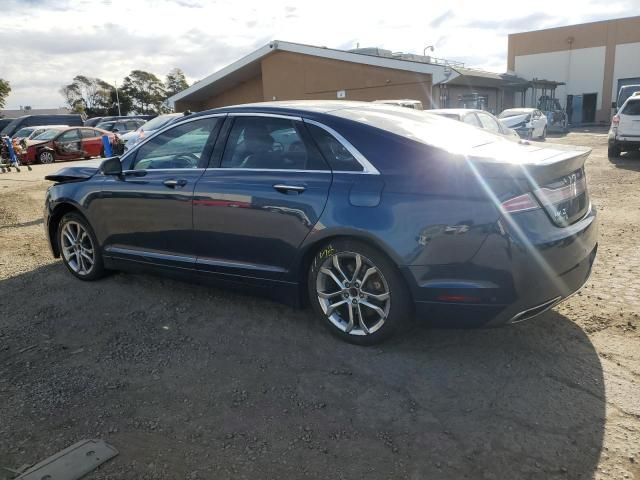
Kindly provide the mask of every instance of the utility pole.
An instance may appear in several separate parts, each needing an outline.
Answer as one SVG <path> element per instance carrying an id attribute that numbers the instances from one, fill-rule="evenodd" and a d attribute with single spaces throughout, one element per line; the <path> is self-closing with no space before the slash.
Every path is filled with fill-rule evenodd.
<path id="1" fill-rule="evenodd" d="M 120 106 L 118 90 L 117 85 L 117 81 L 114 81 L 116 96 L 117 103 L 118 109 L 118 115 L 121 116 L 121 110 Z"/>

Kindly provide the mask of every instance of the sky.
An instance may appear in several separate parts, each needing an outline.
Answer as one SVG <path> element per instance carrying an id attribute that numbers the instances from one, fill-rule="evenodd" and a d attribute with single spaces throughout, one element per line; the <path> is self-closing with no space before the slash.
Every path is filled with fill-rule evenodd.
<path id="1" fill-rule="evenodd" d="M 203 78 L 275 39 L 341 49 L 361 47 L 379 47 L 394 51 L 421 54 L 427 45 L 434 46 L 433 56 L 465 62 L 466 66 L 499 72 L 506 71 L 507 35 L 512 33 L 640 14 L 640 0 L 537 0 L 533 2 L 478 0 L 451 0 L 439 2 L 399 0 L 391 2 L 332 0 L 58 0 L 0 0 L 1 15 L 0 42 L 0 77 L 10 82 L 12 90 L 4 108 L 17 108 L 28 105 L 34 108 L 49 108 L 65 105 L 59 90 L 78 74 L 100 78 L 111 84 L 119 82 L 133 69 L 147 70 L 162 78 L 174 67 L 182 68 L 190 83 Z"/>

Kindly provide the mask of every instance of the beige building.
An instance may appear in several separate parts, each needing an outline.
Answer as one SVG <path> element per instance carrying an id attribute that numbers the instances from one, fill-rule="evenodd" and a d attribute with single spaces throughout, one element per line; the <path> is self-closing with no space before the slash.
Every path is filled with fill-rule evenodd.
<path id="1" fill-rule="evenodd" d="M 502 75 L 465 68 L 458 62 L 451 62 L 420 55 L 394 53 L 387 50 L 369 48 L 346 51 L 279 41 L 273 41 L 186 89 L 170 99 L 177 111 L 191 110 L 195 111 L 235 104 L 277 100 L 312 99 L 340 99 L 370 101 L 376 100 L 407 99 L 420 100 L 425 108 L 474 106 L 481 104 L 485 109 L 495 112 L 502 111 L 506 88 L 525 82 L 512 75 Z"/>
<path id="2" fill-rule="evenodd" d="M 508 35 L 508 70 L 528 80 L 539 79 L 551 80 L 565 84 L 557 87 L 556 96 L 571 118 L 571 123 L 609 122 L 612 112 L 612 102 L 616 101 L 618 91 L 622 85 L 640 84 L 640 16 L 590 23 Z M 516 93 L 513 103 L 517 105 L 524 103 L 528 106 L 535 106 L 538 98 L 532 98 L 533 90 L 528 90 L 522 99 L 520 93 Z"/>

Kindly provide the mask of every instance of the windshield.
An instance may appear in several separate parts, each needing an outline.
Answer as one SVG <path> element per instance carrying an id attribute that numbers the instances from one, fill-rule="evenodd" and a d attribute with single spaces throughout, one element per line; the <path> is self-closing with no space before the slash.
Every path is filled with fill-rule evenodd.
<path id="1" fill-rule="evenodd" d="M 174 115 L 163 115 L 155 118 L 143 124 L 140 128 L 146 131 L 151 131 L 159 129 L 165 126 L 171 121 L 176 118 L 181 116 L 181 114 L 176 114 Z"/>
<path id="2" fill-rule="evenodd" d="M 28 137 L 35 129 L 36 128 L 26 127 L 28 128 L 23 128 L 19 130 L 19 131 L 15 133 L 14 137 Z"/>
<path id="3" fill-rule="evenodd" d="M 61 130 L 57 129 L 52 129 L 46 131 L 39 135 L 34 138 L 33 140 L 50 140 L 54 138 Z"/>
<path id="4" fill-rule="evenodd" d="M 509 109 L 504 111 L 500 114 L 498 118 L 506 118 L 519 115 L 523 115 L 531 113 L 531 111 L 524 109 Z"/>

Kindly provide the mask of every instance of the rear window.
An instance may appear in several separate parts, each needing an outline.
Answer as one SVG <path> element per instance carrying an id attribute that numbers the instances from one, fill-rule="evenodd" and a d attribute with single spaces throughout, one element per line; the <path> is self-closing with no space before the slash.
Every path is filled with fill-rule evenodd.
<path id="1" fill-rule="evenodd" d="M 625 106 L 621 113 L 627 115 L 640 115 L 640 99 L 637 100 L 629 101 L 628 101 Z"/>

